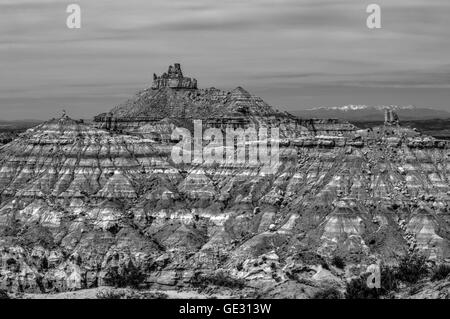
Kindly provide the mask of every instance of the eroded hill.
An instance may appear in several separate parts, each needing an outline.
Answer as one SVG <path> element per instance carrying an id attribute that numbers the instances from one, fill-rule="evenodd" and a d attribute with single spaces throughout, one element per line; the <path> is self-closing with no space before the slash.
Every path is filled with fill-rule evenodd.
<path id="1" fill-rule="evenodd" d="M 0 147 L 0 287 L 9 291 L 47 292 L 123 284 L 174 289 L 200 286 L 199 282 L 210 277 L 211 284 L 224 283 L 237 294 L 256 288 L 266 290 L 265 296 L 310 297 L 324 281 L 341 287 L 346 279 L 358 274 L 376 261 L 396 263 L 400 256 L 414 252 L 425 254 L 431 263 L 444 263 L 450 256 L 450 185 L 450 151 L 448 143 L 390 123 L 375 128 L 360 130 L 348 123 L 334 120 L 304 120 L 276 111 L 241 88 L 218 95 L 217 90 L 159 87 L 148 90 L 106 114 L 100 115 L 92 125 L 73 120 L 66 116 L 46 122 L 27 131 L 10 143 Z M 279 143 L 280 155 L 272 174 L 262 173 L 261 166 L 235 162 L 176 164 L 170 155 L 176 143 L 169 134 L 178 126 L 190 128 L 195 118 L 204 119 L 203 127 L 224 130 L 230 125 L 242 128 L 272 126 L 280 129 Z M 341 256 L 347 265 L 344 270 L 323 268 L 335 256 Z"/>

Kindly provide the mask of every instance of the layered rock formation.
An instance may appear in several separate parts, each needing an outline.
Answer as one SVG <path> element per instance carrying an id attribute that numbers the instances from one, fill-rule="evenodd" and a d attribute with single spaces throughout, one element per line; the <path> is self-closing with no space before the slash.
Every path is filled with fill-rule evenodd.
<path id="1" fill-rule="evenodd" d="M 247 287 L 298 287 L 299 282 L 291 278 L 302 278 L 302 289 L 312 289 L 325 280 L 343 280 L 319 266 L 337 255 L 344 257 L 350 272 L 379 260 L 395 263 L 399 256 L 416 251 L 423 253 L 433 262 L 442 262 L 449 258 L 450 148 L 448 143 L 423 136 L 414 131 L 391 125 L 360 131 L 350 124 L 334 120 L 304 120 L 279 112 L 241 88 L 226 93 L 217 89 L 197 90 L 182 90 L 163 87 L 143 91 L 135 98 L 97 118 L 94 125 L 84 124 L 64 116 L 47 122 L 29 130 L 0 150 L 0 287 L 9 291 L 48 292 L 117 284 L 117 279 L 133 273 L 141 285 L 168 288 L 190 286 L 198 277 L 226 272 L 232 278 L 242 279 Z M 249 162 L 193 163 L 175 163 L 171 154 L 177 142 L 171 139 L 171 132 L 177 127 L 192 128 L 193 119 L 203 119 L 203 128 L 252 127 L 278 127 L 280 155 L 272 173 L 263 172 L 261 163 L 251 166 Z"/>
<path id="2" fill-rule="evenodd" d="M 161 76 L 153 75 L 153 80 L 152 89 L 157 90 L 166 87 L 173 89 L 197 89 L 197 80 L 186 77 L 184 77 L 179 63 L 175 63 L 174 66 L 169 66 L 167 73 L 163 73 Z"/>

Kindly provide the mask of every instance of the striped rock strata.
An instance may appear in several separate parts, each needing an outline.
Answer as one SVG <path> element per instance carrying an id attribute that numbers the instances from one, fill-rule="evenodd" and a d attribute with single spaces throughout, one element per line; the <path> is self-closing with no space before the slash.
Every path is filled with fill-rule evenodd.
<path id="1" fill-rule="evenodd" d="M 121 128 L 104 127 L 102 119 L 91 126 L 65 117 L 49 121 L 27 131 L 0 150 L 0 288 L 10 291 L 42 292 L 61 291 L 113 284 L 118 277 L 134 273 L 141 284 L 163 287 L 187 287 L 199 273 L 207 274 L 222 270 L 237 278 L 243 278 L 250 285 L 290 282 L 289 271 L 304 268 L 304 276 L 312 282 L 321 278 L 324 270 L 317 266 L 336 255 L 343 256 L 347 263 L 362 267 L 378 260 L 395 262 L 401 254 L 418 251 L 428 256 L 431 261 L 441 262 L 450 257 L 450 186 L 450 149 L 448 144 L 397 126 L 358 130 L 348 124 L 331 120 L 301 120 L 263 106 L 257 113 L 250 104 L 248 115 L 238 115 L 257 127 L 275 122 L 280 128 L 280 156 L 272 174 L 263 173 L 261 166 L 247 163 L 176 164 L 170 155 L 177 141 L 172 140 L 170 131 L 179 126 L 190 127 L 193 119 L 183 117 L 146 120 L 137 125 L 140 112 L 150 112 L 156 102 L 143 100 L 135 114 L 134 106 L 121 107 L 112 112 L 131 120 L 118 122 Z M 214 116 L 202 117 L 204 127 L 226 128 L 219 111 Z M 152 93 L 157 95 L 171 88 L 163 88 Z M 177 90 L 168 95 L 188 94 Z M 200 112 L 203 106 L 194 106 Z"/>

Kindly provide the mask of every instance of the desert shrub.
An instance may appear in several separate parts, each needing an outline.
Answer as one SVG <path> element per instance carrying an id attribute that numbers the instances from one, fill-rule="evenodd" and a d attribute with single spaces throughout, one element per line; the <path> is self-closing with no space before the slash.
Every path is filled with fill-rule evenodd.
<path id="1" fill-rule="evenodd" d="M 166 293 L 160 292 L 145 292 L 144 295 L 145 299 L 168 299 L 169 297 Z"/>
<path id="2" fill-rule="evenodd" d="M 322 268 L 328 270 L 330 270 L 329 266 L 327 262 L 323 261 L 321 264 Z"/>
<path id="3" fill-rule="evenodd" d="M 135 291 L 128 289 L 107 289 L 98 291 L 96 295 L 97 299 L 167 299 L 168 295 L 164 293 L 158 292 L 141 292 Z"/>
<path id="4" fill-rule="evenodd" d="M 390 266 L 383 265 L 382 267 L 381 265 L 380 276 L 380 281 L 381 287 L 379 292 L 382 296 L 392 291 L 396 291 L 398 287 L 397 270 L 396 268 L 388 267 Z"/>
<path id="5" fill-rule="evenodd" d="M 40 268 L 45 271 L 46 270 L 47 270 L 49 266 L 48 263 L 48 259 L 44 256 L 42 260 L 41 261 Z"/>
<path id="6" fill-rule="evenodd" d="M 127 287 L 138 288 L 145 279 L 146 276 L 130 261 L 126 268 L 122 269 L 115 267 L 111 268 L 108 274 L 105 279 L 105 284 L 109 286 L 120 287 Z"/>
<path id="7" fill-rule="evenodd" d="M 332 265 L 333 265 L 340 269 L 344 269 L 345 267 L 345 262 L 343 258 L 339 256 L 334 256 L 332 260 Z"/>
<path id="8" fill-rule="evenodd" d="M 357 278 L 352 279 L 349 283 L 347 283 L 345 295 L 345 299 L 378 299 L 380 295 L 379 289 L 375 288 L 369 288 L 367 284 L 367 279 L 370 274 L 365 274 Z"/>
<path id="9" fill-rule="evenodd" d="M 431 278 L 432 281 L 435 281 L 444 279 L 448 277 L 450 273 L 450 265 L 446 264 L 441 264 L 433 270 L 433 272 Z"/>
<path id="10" fill-rule="evenodd" d="M 105 290 L 101 290 L 96 293 L 97 300 L 98 299 L 124 299 L 125 295 L 125 292 L 121 290 L 118 290 L 109 289 Z"/>
<path id="11" fill-rule="evenodd" d="M 333 287 L 330 287 L 323 290 L 321 290 L 314 294 L 312 298 L 315 299 L 342 299 L 343 297 L 340 291 L 337 289 Z"/>
<path id="12" fill-rule="evenodd" d="M 397 278 L 404 282 L 411 283 L 415 283 L 422 278 L 428 273 L 428 269 L 426 263 L 426 257 L 418 254 L 410 254 L 412 255 L 407 255 L 402 258 L 399 264 L 397 271 Z"/>
<path id="13" fill-rule="evenodd" d="M 14 265 L 17 263 L 15 259 L 14 258 L 10 258 L 6 260 L 6 264 L 9 266 Z"/>
<path id="14" fill-rule="evenodd" d="M 5 290 L 1 289 L 0 290 L 0 299 L 2 300 L 6 299 L 10 299 L 10 298 Z"/>
<path id="15" fill-rule="evenodd" d="M 245 280 L 232 277 L 222 271 L 220 271 L 213 274 L 209 274 L 207 275 L 199 273 L 196 273 L 191 280 L 191 284 L 195 287 L 204 288 L 212 285 L 217 286 L 232 288 L 241 289 L 245 287 Z"/>

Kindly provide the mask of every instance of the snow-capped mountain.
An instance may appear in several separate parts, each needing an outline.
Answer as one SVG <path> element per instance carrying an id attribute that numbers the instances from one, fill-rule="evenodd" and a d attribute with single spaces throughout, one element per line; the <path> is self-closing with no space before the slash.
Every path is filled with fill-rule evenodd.
<path id="1" fill-rule="evenodd" d="M 415 109 L 417 108 L 411 105 L 406 106 L 390 105 L 379 105 L 375 106 L 359 105 L 354 105 L 350 104 L 352 105 L 337 106 L 327 107 L 322 107 L 307 109 L 307 111 L 320 110 L 324 109 L 331 110 L 349 111 L 360 110 L 374 109 L 379 110 L 389 109 L 393 110 L 406 109 Z"/>
<path id="2" fill-rule="evenodd" d="M 342 106 L 320 107 L 303 110 L 293 111 L 290 113 L 303 118 L 337 118 L 350 121 L 382 121 L 384 118 L 384 109 L 390 109 L 396 112 L 399 116 L 400 120 L 410 120 L 435 119 L 450 118 L 450 112 L 429 108 L 416 107 L 411 105 L 404 106 L 394 105 L 378 105 L 374 106 L 362 105 L 346 105 Z"/>

